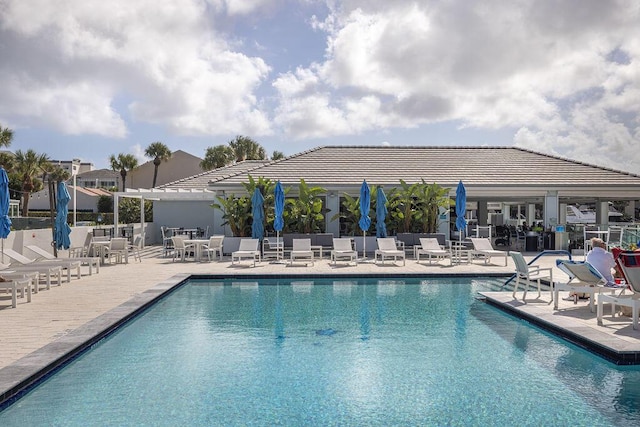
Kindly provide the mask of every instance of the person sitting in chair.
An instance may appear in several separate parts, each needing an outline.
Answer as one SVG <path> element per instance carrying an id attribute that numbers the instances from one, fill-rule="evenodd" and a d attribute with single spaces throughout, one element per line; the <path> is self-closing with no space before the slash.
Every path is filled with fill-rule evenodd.
<path id="1" fill-rule="evenodd" d="M 604 286 L 616 286 L 612 271 L 616 266 L 613 255 L 606 250 L 606 243 L 601 238 L 595 237 L 590 240 L 592 248 L 587 254 L 585 260 L 597 270 L 607 282 Z M 576 301 L 575 292 L 571 292 L 569 296 L 564 300 Z M 578 294 L 578 299 L 588 299 L 588 294 Z"/>
<path id="2" fill-rule="evenodd" d="M 616 265 L 612 254 L 606 250 L 606 243 L 601 238 L 595 237 L 591 239 L 592 249 L 586 254 L 586 261 L 590 263 L 603 277 L 607 282 L 607 286 L 613 286 L 615 283 L 612 272 Z"/>

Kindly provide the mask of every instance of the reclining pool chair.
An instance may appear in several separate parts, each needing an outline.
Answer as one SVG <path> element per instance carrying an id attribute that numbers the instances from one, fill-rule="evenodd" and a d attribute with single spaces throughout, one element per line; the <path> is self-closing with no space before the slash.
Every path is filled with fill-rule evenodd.
<path id="1" fill-rule="evenodd" d="M 43 267 L 54 266 L 58 266 L 67 271 L 67 282 L 71 282 L 72 272 L 75 269 L 77 278 L 81 279 L 81 262 L 73 259 L 56 259 L 52 260 L 40 259 L 30 259 L 14 250 L 9 248 L 4 248 L 4 255 L 10 257 L 20 267 L 45 266 Z M 13 263 L 10 267 L 14 267 Z"/>
<path id="2" fill-rule="evenodd" d="M 640 313 L 640 253 L 636 252 L 621 252 L 618 256 L 618 264 L 624 275 L 629 288 L 633 293 L 624 295 L 625 287 L 622 287 L 618 294 L 607 295 L 603 294 L 598 296 L 597 319 L 598 324 L 602 325 L 603 307 L 604 302 L 611 303 L 612 317 L 614 317 L 616 310 L 616 306 L 625 306 L 631 308 L 632 321 L 633 329 L 638 329 L 638 321 Z"/>
<path id="3" fill-rule="evenodd" d="M 253 262 L 252 266 L 255 267 L 256 263 L 256 259 L 259 263 L 261 260 L 261 254 L 259 248 L 259 239 L 242 238 L 240 241 L 239 248 L 237 251 L 232 252 L 231 260 L 233 265 L 237 259 L 238 263 L 243 259 L 251 259 Z"/>
<path id="4" fill-rule="evenodd" d="M 577 293 L 586 293 L 590 294 L 589 303 L 590 312 L 595 312 L 595 294 L 599 294 L 604 290 L 610 290 L 614 288 L 605 288 L 606 280 L 589 262 L 579 262 L 561 259 L 556 259 L 556 266 L 570 277 L 566 283 L 558 282 L 554 283 L 554 296 L 553 294 L 554 309 L 558 310 L 559 291 L 564 290 L 574 292 L 574 304 L 577 304 L 578 298 Z"/>
<path id="5" fill-rule="evenodd" d="M 314 255 L 313 251 L 311 247 L 311 238 L 304 238 L 302 239 L 293 239 L 292 244 L 292 248 L 290 254 L 290 264 L 293 264 L 294 261 L 299 260 L 310 261 L 313 266 L 314 264 Z"/>
<path id="6" fill-rule="evenodd" d="M 357 253 L 353 247 L 353 243 L 351 238 L 333 238 L 333 248 L 331 252 L 331 260 L 335 266 L 338 259 L 348 259 L 348 263 L 355 262 L 357 257 Z"/>
<path id="7" fill-rule="evenodd" d="M 394 263 L 397 261 L 398 257 L 402 259 L 404 267 L 405 263 L 405 251 L 397 248 L 396 239 L 390 237 L 385 238 L 377 238 L 377 242 L 378 248 L 374 254 L 374 261 L 376 264 L 379 256 L 383 265 L 385 260 L 387 258 L 393 257 Z"/>
<path id="8" fill-rule="evenodd" d="M 504 257 L 504 265 L 507 266 L 508 251 L 495 250 L 492 246 L 490 238 L 469 238 L 472 242 L 474 248 L 471 252 L 471 257 L 475 256 L 483 258 L 486 265 L 490 261 L 491 257 Z"/>
<path id="9" fill-rule="evenodd" d="M 449 258 L 450 264 L 452 264 L 452 256 L 451 251 L 442 249 L 439 243 L 437 238 L 419 238 L 420 245 L 414 245 L 414 256 L 418 264 L 420 261 L 420 255 L 427 255 L 429 264 L 431 264 L 433 258 L 439 261 L 441 259 Z"/>

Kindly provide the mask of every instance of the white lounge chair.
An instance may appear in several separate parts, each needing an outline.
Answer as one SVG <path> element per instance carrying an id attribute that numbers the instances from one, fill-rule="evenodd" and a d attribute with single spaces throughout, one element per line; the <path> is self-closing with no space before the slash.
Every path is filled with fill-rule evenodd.
<path id="1" fill-rule="evenodd" d="M 50 264 L 35 263 L 25 266 L 17 264 L 8 265 L 6 264 L 0 264 L 0 275 L 4 274 L 17 273 L 23 274 L 30 273 L 38 273 L 38 280 L 33 281 L 36 289 L 36 293 L 40 282 L 39 280 L 42 276 L 45 280 L 45 285 L 47 290 L 51 288 L 52 277 L 55 277 L 59 286 L 62 284 L 62 273 L 63 269 L 62 266 Z"/>
<path id="2" fill-rule="evenodd" d="M 521 280 L 524 280 L 523 289 L 524 287 L 523 300 L 525 299 L 529 287 L 535 279 L 536 283 L 537 281 L 538 299 L 541 295 L 541 279 L 547 279 L 550 285 L 553 283 L 553 268 L 542 268 L 539 266 L 532 266 L 528 265 L 521 252 L 510 251 L 510 254 L 516 267 L 515 278 L 516 279 L 512 295 L 515 299 Z M 553 299 L 553 293 L 552 286 L 550 286 L 551 299 Z"/>
<path id="3" fill-rule="evenodd" d="M 252 259 L 254 268 L 256 264 L 256 259 L 259 263 L 261 260 L 261 256 L 259 248 L 259 239 L 254 239 L 244 238 L 240 240 L 239 249 L 236 251 L 232 252 L 231 260 L 233 265 L 237 259 L 238 263 L 243 259 Z"/>
<path id="4" fill-rule="evenodd" d="M 451 264 L 452 262 L 452 256 L 449 250 L 442 249 L 437 239 L 438 238 L 419 238 L 420 244 L 414 246 L 414 256 L 419 264 L 421 255 L 427 255 L 429 264 L 431 264 L 433 258 L 437 259 L 437 260 L 449 258 Z"/>
<path id="5" fill-rule="evenodd" d="M 554 305 L 554 309 L 558 309 L 559 291 L 566 290 L 574 293 L 574 304 L 577 304 L 578 298 L 578 293 L 586 293 L 590 294 L 589 303 L 590 312 L 595 312 L 595 294 L 599 294 L 604 290 L 610 290 L 616 288 L 605 288 L 606 281 L 598 271 L 588 262 L 578 262 L 558 259 L 556 262 L 557 267 L 563 271 L 569 276 L 569 280 L 565 283 L 557 282 L 553 284 L 554 292 L 553 299 Z"/>
<path id="6" fill-rule="evenodd" d="M 292 248 L 290 254 L 290 264 L 293 264 L 293 262 L 299 260 L 310 261 L 313 266 L 314 264 L 314 254 L 311 248 L 311 239 L 304 238 L 302 239 L 293 239 L 292 244 Z"/>
<path id="7" fill-rule="evenodd" d="M 20 277 L 5 275 L 0 274 L 1 279 L 0 284 L 0 289 L 10 290 L 11 294 L 12 307 L 15 308 L 17 307 L 17 295 L 19 290 L 21 294 L 21 298 L 24 298 L 25 290 L 26 288 L 27 292 L 27 302 L 31 302 L 32 296 L 32 279 L 23 275 L 18 275 L 22 277 Z"/>
<path id="8" fill-rule="evenodd" d="M 348 259 L 348 263 L 355 262 L 357 257 L 357 253 L 353 247 L 353 242 L 351 238 L 333 238 L 333 248 L 330 255 L 332 261 L 335 266 L 338 259 Z"/>
<path id="9" fill-rule="evenodd" d="M 374 253 L 374 261 L 376 264 L 379 256 L 383 265 L 385 260 L 387 258 L 393 257 L 395 263 L 399 257 L 403 262 L 403 267 L 405 264 L 405 251 L 397 248 L 396 241 L 394 238 L 386 238 L 377 238 L 377 242 L 378 248 Z"/>
<path id="10" fill-rule="evenodd" d="M 493 249 L 490 239 L 486 238 L 469 238 L 472 242 L 474 248 L 471 252 L 472 257 L 476 256 L 484 259 L 485 264 L 489 262 L 492 257 L 504 257 L 504 265 L 507 266 L 508 252 Z"/>
<path id="11" fill-rule="evenodd" d="M 71 282 L 72 271 L 76 270 L 77 279 L 81 279 L 81 262 L 69 259 L 65 260 L 44 260 L 30 259 L 14 250 L 9 248 L 5 248 L 3 253 L 21 266 L 25 267 L 38 266 L 42 265 L 47 266 L 59 266 L 67 271 L 67 282 Z"/>
<path id="12" fill-rule="evenodd" d="M 89 275 L 93 275 L 93 267 L 97 268 L 96 269 L 96 273 L 99 273 L 100 259 L 99 257 L 84 256 L 82 257 L 78 257 L 68 258 L 72 261 L 78 261 L 83 264 L 85 263 L 88 265 L 88 269 Z M 65 258 L 57 258 L 55 257 L 44 249 L 34 245 L 25 245 L 25 247 L 37 255 L 44 260 L 65 260 Z"/>
<path id="13" fill-rule="evenodd" d="M 611 303 L 611 309 L 612 317 L 615 317 L 616 306 L 625 306 L 631 308 L 631 312 L 633 329 L 638 329 L 638 325 L 640 313 L 640 253 L 632 252 L 623 252 L 619 254 L 618 263 L 633 294 L 623 294 L 625 288 L 623 286 L 621 293 L 609 295 L 601 294 L 598 296 L 597 317 L 598 324 L 602 325 L 603 307 L 604 302 Z"/>

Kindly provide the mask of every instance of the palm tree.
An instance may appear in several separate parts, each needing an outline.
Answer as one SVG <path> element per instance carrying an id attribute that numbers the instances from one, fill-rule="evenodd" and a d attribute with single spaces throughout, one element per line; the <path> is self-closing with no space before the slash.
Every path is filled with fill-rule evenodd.
<path id="1" fill-rule="evenodd" d="M 272 160 L 279 160 L 284 158 L 285 157 L 284 153 L 280 151 L 274 150 L 271 157 Z"/>
<path id="2" fill-rule="evenodd" d="M 41 183 L 37 180 L 37 176 L 47 168 L 50 160 L 46 154 L 37 154 L 34 150 L 30 149 L 25 152 L 18 150 L 15 152 L 14 167 L 14 171 L 21 177 L 22 183 L 22 199 L 23 197 L 22 212 L 22 216 L 28 216 L 28 204 L 31 192 Z"/>
<path id="3" fill-rule="evenodd" d="M 232 158 L 233 154 L 231 148 L 228 146 L 223 145 L 219 145 L 214 147 L 208 147 L 205 154 L 204 160 L 200 163 L 200 167 L 205 171 L 207 171 L 219 168 L 228 165 L 232 162 Z"/>
<path id="4" fill-rule="evenodd" d="M 7 128 L 2 128 L 2 126 L 0 126 L 0 147 L 9 147 L 11 144 L 13 137 L 13 132 L 11 129 Z"/>
<path id="5" fill-rule="evenodd" d="M 246 160 L 263 160 L 267 158 L 265 149 L 259 144 L 251 138 L 243 136 L 237 136 L 234 140 L 230 141 L 229 145 L 233 151 L 233 155 L 236 161 L 238 162 Z"/>
<path id="6" fill-rule="evenodd" d="M 122 178 L 122 190 L 124 193 L 126 186 L 126 179 L 127 171 L 131 170 L 137 167 L 138 165 L 137 159 L 131 154 L 125 154 L 121 153 L 116 157 L 115 155 L 111 155 L 109 159 L 111 166 L 112 170 L 117 172 L 119 171 Z"/>
<path id="7" fill-rule="evenodd" d="M 171 150 L 167 146 L 161 142 L 157 141 L 158 142 L 151 143 L 145 150 L 145 156 L 153 158 L 154 169 L 153 182 L 152 187 L 156 186 L 158 170 L 160 164 L 164 161 L 168 161 L 172 154 Z"/>

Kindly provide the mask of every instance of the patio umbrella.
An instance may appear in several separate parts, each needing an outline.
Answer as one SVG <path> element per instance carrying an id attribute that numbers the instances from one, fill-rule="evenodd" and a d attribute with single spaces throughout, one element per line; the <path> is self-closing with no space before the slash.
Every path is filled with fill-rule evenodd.
<path id="1" fill-rule="evenodd" d="M 55 232 L 54 236 L 55 244 L 57 249 L 69 249 L 70 245 L 70 237 L 71 229 L 67 223 L 68 209 L 68 204 L 70 200 L 70 196 L 65 183 L 59 181 L 57 191 L 57 199 L 56 206 L 57 212 L 54 227 L 55 225 Z"/>
<path id="2" fill-rule="evenodd" d="M 464 185 L 460 179 L 456 192 L 456 227 L 459 232 L 459 237 L 462 241 L 462 230 L 465 229 L 467 224 L 465 219 L 466 209 L 466 191 Z"/>
<path id="3" fill-rule="evenodd" d="M 274 229 L 276 232 L 276 244 L 279 245 L 279 232 L 283 230 L 284 224 L 283 217 L 284 205 L 285 197 L 283 188 L 280 181 L 277 181 L 274 191 L 275 218 L 274 221 Z"/>
<path id="4" fill-rule="evenodd" d="M 9 183 L 7 174 L 4 168 L 0 167 L 0 238 L 2 238 L 2 262 L 4 262 L 4 239 L 6 239 L 10 233 L 11 221 L 8 215 L 10 202 L 8 183 Z"/>
<path id="5" fill-rule="evenodd" d="M 253 195 L 251 199 L 252 205 L 252 214 L 253 218 L 252 227 L 252 239 L 262 239 L 264 236 L 264 216 L 263 205 L 264 199 L 259 189 L 260 188 L 256 188 Z"/>
<path id="6" fill-rule="evenodd" d="M 381 186 L 377 187 L 376 200 L 376 237 L 387 237 L 387 233 L 385 221 L 388 211 L 386 206 L 387 202 L 387 198 Z"/>
<path id="7" fill-rule="evenodd" d="M 370 191 L 365 179 L 363 181 L 360 191 L 360 208 L 361 216 L 359 222 L 359 226 L 363 233 L 363 258 L 366 258 L 366 232 L 369 228 L 371 224 L 371 221 L 368 215 L 370 208 Z"/>

